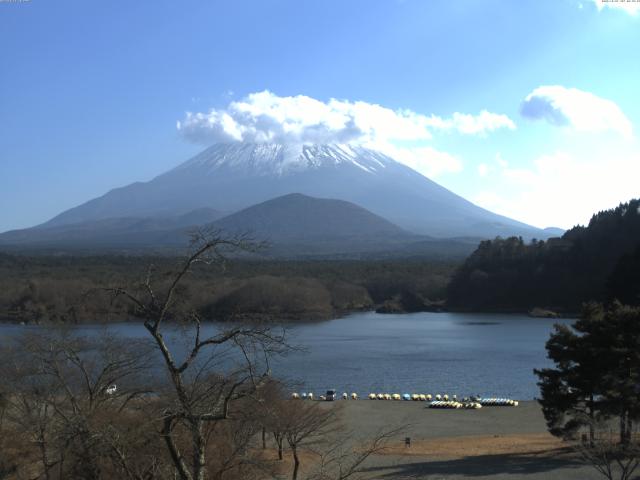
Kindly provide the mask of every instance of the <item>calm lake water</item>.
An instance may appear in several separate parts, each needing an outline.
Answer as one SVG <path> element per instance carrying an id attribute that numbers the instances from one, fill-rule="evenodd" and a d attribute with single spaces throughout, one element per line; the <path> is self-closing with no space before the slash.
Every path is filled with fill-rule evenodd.
<path id="1" fill-rule="evenodd" d="M 532 318 L 522 315 L 498 314 L 420 313 L 415 314 L 385 315 L 367 312 L 323 322 L 289 326 L 290 342 L 307 348 L 305 353 L 295 353 L 274 362 L 273 374 L 300 383 L 298 391 L 313 391 L 317 395 L 329 388 L 367 395 L 371 392 L 408 393 L 443 393 L 465 395 L 501 396 L 519 399 L 532 399 L 539 394 L 532 369 L 549 366 L 544 346 L 555 323 L 571 321 Z M 146 334 L 141 324 L 124 323 L 109 326 L 112 331 L 129 338 L 143 338 Z M 9 337 L 27 329 L 42 328 L 0 324 L 0 336 Z M 75 328 L 80 334 L 104 334 L 103 326 L 83 326 Z"/>

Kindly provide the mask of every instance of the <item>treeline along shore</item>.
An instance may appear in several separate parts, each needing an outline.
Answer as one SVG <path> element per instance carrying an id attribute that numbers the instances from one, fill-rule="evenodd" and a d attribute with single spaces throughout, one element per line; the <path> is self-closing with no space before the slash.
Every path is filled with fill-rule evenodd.
<path id="1" fill-rule="evenodd" d="M 224 321 L 251 320 L 306 321 L 333 318 L 350 312 L 380 309 L 386 311 L 419 311 L 441 303 L 444 298 L 447 285 L 457 264 L 422 260 L 376 261 L 257 261 L 235 260 L 225 265 L 199 265 L 185 280 L 183 288 L 204 319 Z M 124 321 L 132 318 L 131 306 L 112 299 L 105 289 L 126 284 L 132 286 L 141 285 L 151 268 L 155 279 L 169 278 L 179 265 L 181 258 L 137 256 L 33 256 L 0 254 L 0 315 L 5 321 L 31 323 L 71 323 Z"/>

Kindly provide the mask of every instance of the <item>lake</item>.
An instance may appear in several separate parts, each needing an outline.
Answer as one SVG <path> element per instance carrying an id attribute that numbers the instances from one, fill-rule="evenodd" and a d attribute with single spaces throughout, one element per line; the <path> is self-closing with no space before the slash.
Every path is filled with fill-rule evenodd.
<path id="1" fill-rule="evenodd" d="M 407 314 L 380 314 L 366 312 L 328 321 L 288 326 L 292 343 L 306 347 L 305 353 L 294 353 L 273 363 L 273 374 L 288 380 L 300 382 L 299 391 L 312 391 L 317 395 L 329 388 L 367 395 L 371 392 L 406 393 L 445 393 L 463 396 L 475 394 L 504 397 L 526 400 L 538 396 L 538 390 L 532 370 L 550 365 L 544 346 L 555 323 L 570 323 L 570 320 L 559 320 L 532 318 L 524 315 L 498 314 L 425 313 Z M 109 326 L 114 332 L 129 338 L 145 337 L 146 332 L 140 324 L 122 323 Z M 0 324 L 0 336 L 11 336 L 27 329 L 35 329 L 40 327 Z M 105 327 L 88 325 L 75 328 L 80 334 L 101 334 Z"/>

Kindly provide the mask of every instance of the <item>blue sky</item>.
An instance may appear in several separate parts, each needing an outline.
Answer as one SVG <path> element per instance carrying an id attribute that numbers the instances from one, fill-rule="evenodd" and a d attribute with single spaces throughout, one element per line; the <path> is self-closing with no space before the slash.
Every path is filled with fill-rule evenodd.
<path id="1" fill-rule="evenodd" d="M 118 1 L 102 2 L 29 0 L 0 3 L 0 231 L 35 225 L 66 209 L 127 183 L 147 180 L 189 158 L 212 141 L 257 139 L 287 130 L 302 139 L 313 123 L 323 122 L 327 141 L 344 132 L 339 118 L 353 120 L 359 128 L 351 140 L 382 148 L 460 195 L 492 210 L 538 226 L 568 227 L 587 221 L 591 213 L 640 195 L 640 8 L 640 4 L 599 4 L 593 0 L 441 1 L 406 0 L 320 1 Z M 225 116 L 235 121 L 232 131 L 215 123 Z M 255 123 L 267 115 L 270 127 Z"/>

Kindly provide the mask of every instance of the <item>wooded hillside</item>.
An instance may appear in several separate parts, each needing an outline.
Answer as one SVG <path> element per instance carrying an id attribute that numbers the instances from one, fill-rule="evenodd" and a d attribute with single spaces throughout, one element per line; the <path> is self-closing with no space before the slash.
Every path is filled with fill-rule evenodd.
<path id="1" fill-rule="evenodd" d="M 482 242 L 477 249 L 456 272 L 448 288 L 448 303 L 451 307 L 469 310 L 502 311 L 522 311 L 537 307 L 573 312 L 579 311 L 582 303 L 591 300 L 608 302 L 616 298 L 627 304 L 640 304 L 640 200 L 636 199 L 620 205 L 616 208 L 595 214 L 586 227 L 578 226 L 568 231 L 560 238 L 525 243 L 522 239 L 514 237 Z"/>

